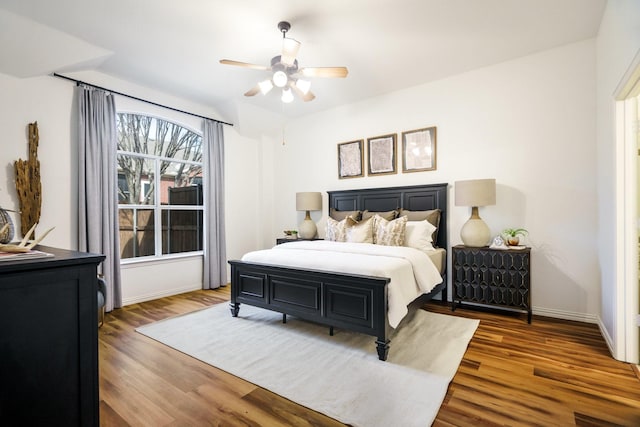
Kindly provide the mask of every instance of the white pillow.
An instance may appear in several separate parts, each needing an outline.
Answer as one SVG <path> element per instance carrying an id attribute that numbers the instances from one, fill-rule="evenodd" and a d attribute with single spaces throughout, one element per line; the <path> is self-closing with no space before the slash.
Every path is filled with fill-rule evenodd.
<path id="1" fill-rule="evenodd" d="M 427 220 L 421 221 L 408 221 L 405 230 L 405 235 L 404 246 L 415 248 L 424 251 L 431 251 L 435 250 L 433 246 L 432 235 L 437 228 Z"/>
<path id="2" fill-rule="evenodd" d="M 346 233 L 346 241 L 353 243 L 373 243 L 373 218 L 370 218 L 347 228 Z"/>
<path id="3" fill-rule="evenodd" d="M 375 244 L 390 246 L 403 246 L 405 238 L 405 232 L 407 220 L 407 216 L 390 221 L 387 220 L 376 214 L 374 217 L 375 224 L 374 239 Z"/>

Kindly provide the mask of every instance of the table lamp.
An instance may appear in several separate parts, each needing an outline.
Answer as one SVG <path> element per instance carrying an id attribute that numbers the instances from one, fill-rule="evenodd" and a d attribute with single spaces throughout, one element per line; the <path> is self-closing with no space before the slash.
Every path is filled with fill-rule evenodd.
<path id="1" fill-rule="evenodd" d="M 296 195 L 296 211 L 306 211 L 305 218 L 299 226 L 299 236 L 304 239 L 313 239 L 317 234 L 317 228 L 315 223 L 310 216 L 310 211 L 318 211 L 322 209 L 322 196 L 320 192 L 298 192 Z"/>
<path id="2" fill-rule="evenodd" d="M 478 213 L 478 206 L 496 205 L 496 188 L 495 179 L 476 179 L 476 180 L 455 181 L 455 206 L 472 206 L 471 215 L 469 219 L 463 226 L 460 233 L 461 238 L 465 246 L 472 247 L 482 247 L 488 244 L 490 237 L 490 230 L 486 223 L 481 219 Z"/>

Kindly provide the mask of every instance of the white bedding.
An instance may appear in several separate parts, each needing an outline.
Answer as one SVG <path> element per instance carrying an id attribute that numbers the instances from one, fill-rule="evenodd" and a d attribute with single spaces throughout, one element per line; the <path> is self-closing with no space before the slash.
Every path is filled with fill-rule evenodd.
<path id="1" fill-rule="evenodd" d="M 438 269 L 427 255 L 422 251 L 408 247 L 386 246 L 364 243 L 350 243 L 327 241 L 301 241 L 277 245 L 273 249 L 250 252 L 244 255 L 242 260 L 261 263 L 352 274 L 357 274 L 389 278 L 388 291 L 388 318 L 390 326 L 395 328 L 408 312 L 407 305 L 420 295 L 429 292 L 438 284 L 442 282 Z"/>

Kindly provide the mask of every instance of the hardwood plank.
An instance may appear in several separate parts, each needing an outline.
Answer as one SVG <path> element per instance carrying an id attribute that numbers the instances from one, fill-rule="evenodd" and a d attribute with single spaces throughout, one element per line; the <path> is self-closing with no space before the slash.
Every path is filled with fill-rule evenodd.
<path id="1" fill-rule="evenodd" d="M 480 325 L 451 384 L 433 426 L 547 426 L 551 425 L 582 426 L 640 426 L 640 381 L 636 375 L 635 366 L 616 361 L 611 357 L 596 325 L 534 316 L 533 323 L 528 325 L 524 314 L 505 314 L 458 308 L 453 314 L 448 306 L 433 302 L 424 306 L 427 310 L 456 316 L 480 319 Z M 337 426 L 343 424 L 183 354 L 135 332 L 137 326 L 202 309 L 229 300 L 229 286 L 216 290 L 198 291 L 133 305 L 108 313 L 103 327 L 99 329 L 101 420 L 103 426 L 153 426 L 212 425 L 235 426 Z"/>

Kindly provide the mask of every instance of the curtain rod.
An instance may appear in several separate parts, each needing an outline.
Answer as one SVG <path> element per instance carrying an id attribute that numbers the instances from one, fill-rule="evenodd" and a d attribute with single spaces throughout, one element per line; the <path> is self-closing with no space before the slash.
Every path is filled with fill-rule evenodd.
<path id="1" fill-rule="evenodd" d="M 200 118 L 210 120 L 226 125 L 233 126 L 233 124 L 204 116 L 161 104 L 116 91 L 102 87 L 66 76 L 53 72 L 52 76 L 64 79 L 75 82 L 77 84 L 81 84 L 89 86 L 98 89 L 104 90 L 112 93 L 118 95 L 153 105 L 171 110 Z"/>

